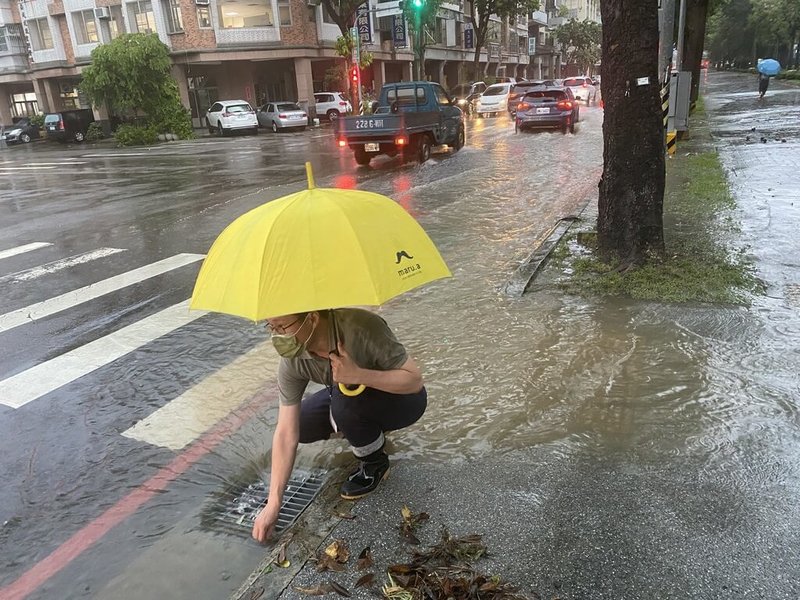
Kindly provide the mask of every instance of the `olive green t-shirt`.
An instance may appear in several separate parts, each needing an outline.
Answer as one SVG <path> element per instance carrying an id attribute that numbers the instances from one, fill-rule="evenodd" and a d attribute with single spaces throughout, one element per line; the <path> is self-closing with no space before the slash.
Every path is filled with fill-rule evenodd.
<path id="1" fill-rule="evenodd" d="M 328 313 L 329 329 L 329 339 L 333 339 L 333 324 L 330 317 L 335 318 L 339 340 L 343 345 L 345 350 L 359 367 L 372 370 L 390 370 L 398 368 L 407 361 L 407 354 L 404 347 L 397 339 L 383 318 L 367 310 L 352 308 L 334 309 Z M 294 405 L 300 403 L 304 392 L 310 380 L 325 385 L 332 385 L 330 364 L 329 360 L 304 352 L 300 357 L 289 359 L 281 357 L 278 370 L 278 387 L 280 403 L 286 405 Z"/>

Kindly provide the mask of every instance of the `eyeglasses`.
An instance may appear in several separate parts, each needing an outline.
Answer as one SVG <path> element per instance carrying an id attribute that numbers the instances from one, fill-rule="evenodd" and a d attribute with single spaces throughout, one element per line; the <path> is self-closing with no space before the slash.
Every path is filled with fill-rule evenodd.
<path id="1" fill-rule="evenodd" d="M 280 335 L 287 335 L 287 330 L 300 321 L 302 319 L 298 318 L 292 322 L 284 326 L 274 326 L 270 323 L 266 323 L 266 327 L 269 332 L 273 334 Z"/>

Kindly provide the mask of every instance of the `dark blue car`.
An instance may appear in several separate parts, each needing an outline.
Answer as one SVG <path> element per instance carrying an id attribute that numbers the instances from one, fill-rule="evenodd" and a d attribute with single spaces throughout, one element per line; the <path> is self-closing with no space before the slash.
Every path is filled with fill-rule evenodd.
<path id="1" fill-rule="evenodd" d="M 549 87 L 527 92 L 517 106 L 515 122 L 515 130 L 519 132 L 527 129 L 542 128 L 559 128 L 564 133 L 575 131 L 575 124 L 579 119 L 579 106 L 572 93 L 568 88 L 560 87 Z"/>

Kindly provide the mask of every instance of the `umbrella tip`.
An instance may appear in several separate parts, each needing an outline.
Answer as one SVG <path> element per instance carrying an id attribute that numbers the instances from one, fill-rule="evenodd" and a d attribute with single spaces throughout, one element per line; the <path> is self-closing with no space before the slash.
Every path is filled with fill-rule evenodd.
<path id="1" fill-rule="evenodd" d="M 309 190 L 314 189 L 315 185 L 312 167 L 310 162 L 306 162 L 305 165 L 308 183 Z"/>

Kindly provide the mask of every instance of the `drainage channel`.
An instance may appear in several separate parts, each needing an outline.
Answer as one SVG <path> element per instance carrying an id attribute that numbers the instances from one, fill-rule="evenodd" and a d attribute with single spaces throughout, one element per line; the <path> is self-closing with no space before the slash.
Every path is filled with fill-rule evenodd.
<path id="1" fill-rule="evenodd" d="M 238 535 L 245 534 L 249 536 L 256 517 L 266 502 L 268 495 L 268 486 L 263 480 L 269 481 L 268 473 L 263 479 L 246 485 L 231 487 L 220 495 L 210 509 L 206 511 L 202 520 L 204 526 L 220 532 Z M 285 491 L 275 530 L 277 535 L 289 528 L 318 495 L 328 476 L 328 471 L 302 471 L 296 470 L 292 474 Z"/>

